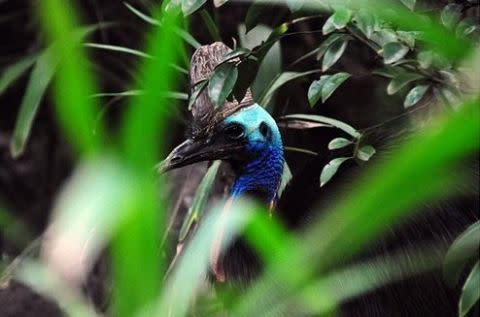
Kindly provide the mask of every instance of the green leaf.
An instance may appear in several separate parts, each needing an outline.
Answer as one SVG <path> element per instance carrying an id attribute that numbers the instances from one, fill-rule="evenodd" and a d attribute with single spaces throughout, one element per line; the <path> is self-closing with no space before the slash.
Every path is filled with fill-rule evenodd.
<path id="1" fill-rule="evenodd" d="M 306 76 L 311 74 L 320 72 L 322 70 L 315 69 L 317 70 L 312 70 L 304 72 L 285 72 L 275 77 L 275 79 L 271 82 L 269 86 L 259 100 L 259 104 L 264 106 L 267 105 L 276 91 L 285 84 L 296 79 Z"/>
<path id="2" fill-rule="evenodd" d="M 38 58 L 38 54 L 34 54 L 23 58 L 19 61 L 15 63 L 8 66 L 3 72 L 0 78 L 0 95 L 13 83 L 18 79 L 35 63 Z"/>
<path id="3" fill-rule="evenodd" d="M 258 25 L 261 18 L 267 14 L 271 14 L 274 3 L 257 2 L 253 2 L 250 6 L 247 12 L 245 19 L 246 33 L 247 33 L 252 29 Z"/>
<path id="4" fill-rule="evenodd" d="M 43 97 L 56 71 L 59 61 L 54 59 L 53 49 L 49 48 L 42 53 L 38 58 L 29 79 L 25 92 L 23 96 L 10 145 L 10 149 L 12 157 L 16 158 L 23 153 L 28 137 L 29 137 L 33 121 L 38 111 L 38 108 Z"/>
<path id="5" fill-rule="evenodd" d="M 322 31 L 323 35 L 326 35 L 336 30 L 336 27 L 333 20 L 334 20 L 333 14 L 332 16 L 331 16 L 327 19 L 322 28 Z"/>
<path id="6" fill-rule="evenodd" d="M 229 61 L 238 57 L 242 57 L 246 55 L 251 53 L 251 51 L 249 49 L 245 48 L 238 48 L 236 49 L 231 51 L 223 56 L 222 63 Z"/>
<path id="7" fill-rule="evenodd" d="M 462 233 L 457 237 L 448 250 L 445 256 L 443 271 L 444 277 L 447 283 L 452 287 L 453 287 L 457 284 L 466 264 L 474 257 L 477 256 L 477 251 L 480 244 L 480 220 L 471 225 Z"/>
<path id="8" fill-rule="evenodd" d="M 468 276 L 464 285 L 462 289 L 462 293 L 459 302 L 459 316 L 462 317 L 466 316 L 469 312 L 480 299 L 480 262 L 477 261 L 475 265 Z"/>
<path id="9" fill-rule="evenodd" d="M 348 42 L 347 38 L 342 40 L 338 40 L 333 43 L 327 50 L 323 58 L 322 65 L 322 71 L 326 71 L 338 61 L 346 49 Z"/>
<path id="10" fill-rule="evenodd" d="M 328 145 L 328 149 L 331 150 L 339 149 L 347 146 L 353 143 L 352 141 L 345 138 L 339 137 L 330 141 Z"/>
<path id="11" fill-rule="evenodd" d="M 311 108 L 312 107 L 316 104 L 321 97 L 321 93 L 323 86 L 326 81 L 330 76 L 331 75 L 322 75 L 319 80 L 313 81 L 309 88 L 308 93 L 308 97 Z"/>
<path id="12" fill-rule="evenodd" d="M 424 78 L 424 76 L 418 74 L 402 72 L 397 76 L 392 79 L 387 87 L 387 94 L 392 95 L 396 93 L 411 82 Z"/>
<path id="13" fill-rule="evenodd" d="M 413 11 L 415 7 L 416 1 L 417 0 L 401 0 L 402 3 L 408 8 Z"/>
<path id="14" fill-rule="evenodd" d="M 203 6 L 206 1 L 207 0 L 182 0 L 182 9 L 184 16 L 187 16 L 193 13 Z"/>
<path id="15" fill-rule="evenodd" d="M 191 110 L 200 93 L 204 90 L 208 83 L 208 80 L 204 80 L 194 86 L 193 91 L 190 96 L 188 106 L 188 110 Z"/>
<path id="16" fill-rule="evenodd" d="M 329 47 L 335 43 L 348 40 L 352 38 L 351 37 L 345 34 L 335 33 L 330 35 L 327 39 L 323 41 L 320 45 L 315 51 L 317 53 L 316 57 L 319 61 L 324 55 Z"/>
<path id="17" fill-rule="evenodd" d="M 345 132 L 350 135 L 356 139 L 360 138 L 361 134 L 354 128 L 346 123 L 335 119 L 323 116 L 316 115 L 300 114 L 292 114 L 281 117 L 281 119 L 292 120 L 301 120 L 309 122 L 316 122 L 329 125 L 337 128 Z"/>
<path id="18" fill-rule="evenodd" d="M 417 35 L 415 32 L 398 31 L 396 32 L 399 40 L 404 43 L 410 48 L 414 48 Z"/>
<path id="19" fill-rule="evenodd" d="M 238 71 L 238 78 L 235 85 L 233 89 L 233 93 L 237 101 L 242 101 L 248 89 L 252 84 L 256 77 L 259 69 L 259 66 L 256 60 L 251 58 L 243 60 L 237 67 Z"/>
<path id="20" fill-rule="evenodd" d="M 208 93 L 210 98 L 212 102 L 215 106 L 221 106 L 226 100 L 229 95 L 230 95 L 237 80 L 238 74 L 238 70 L 236 66 L 232 63 L 225 63 L 218 66 L 214 71 L 209 81 L 208 88 Z"/>
<path id="21" fill-rule="evenodd" d="M 336 173 L 341 164 L 351 158 L 348 157 L 339 157 L 341 158 L 336 158 L 332 160 L 326 165 L 324 167 L 322 170 L 320 177 L 320 187 L 324 186 L 327 182 L 331 180 L 331 179 Z"/>
<path id="22" fill-rule="evenodd" d="M 210 193 L 221 162 L 219 161 L 214 161 L 212 165 L 208 169 L 205 175 L 199 185 L 196 191 L 192 202 L 188 210 L 183 222 L 178 238 L 180 242 L 184 240 L 187 236 L 190 231 L 192 225 L 199 220 L 204 212 L 207 200 Z"/>
<path id="23" fill-rule="evenodd" d="M 215 7 L 217 7 L 217 8 L 223 5 L 229 1 L 230 0 L 214 0 L 213 2 Z"/>
<path id="24" fill-rule="evenodd" d="M 337 10 L 336 11 L 332 17 L 332 22 L 336 29 L 338 30 L 344 28 L 350 21 L 352 15 L 352 11 L 346 8 L 341 8 Z"/>
<path id="25" fill-rule="evenodd" d="M 282 195 L 284 191 L 284 190 L 293 177 L 290 169 L 286 161 L 284 161 L 283 167 L 283 171 L 281 181 L 279 188 L 277 192 L 277 196 L 279 199 Z"/>
<path id="26" fill-rule="evenodd" d="M 432 64 L 433 60 L 433 52 L 429 51 L 422 51 L 417 54 L 417 60 L 421 68 L 425 69 L 429 68 Z"/>
<path id="27" fill-rule="evenodd" d="M 449 29 L 453 29 L 460 19 L 462 12 L 462 6 L 458 4 L 454 3 L 449 3 L 451 4 L 446 5 L 442 11 L 441 14 L 441 20 L 444 25 Z"/>
<path id="28" fill-rule="evenodd" d="M 409 49 L 408 47 L 397 42 L 389 42 L 383 46 L 383 53 L 384 63 L 387 64 L 391 64 L 396 62 L 403 58 L 407 53 L 408 53 Z"/>
<path id="29" fill-rule="evenodd" d="M 290 10 L 293 13 L 298 11 L 302 9 L 303 5 L 305 4 L 305 0 L 287 0 L 285 1 L 287 6 Z"/>
<path id="30" fill-rule="evenodd" d="M 361 10 L 357 13 L 356 13 L 354 18 L 356 22 L 357 27 L 359 28 L 368 39 L 370 39 L 373 33 L 375 24 L 375 19 L 373 15 L 369 12 L 365 10 Z"/>
<path id="31" fill-rule="evenodd" d="M 340 72 L 330 76 L 325 82 L 322 88 L 321 94 L 323 103 L 328 99 L 341 84 L 351 76 L 350 74 L 344 72 Z"/>
<path id="32" fill-rule="evenodd" d="M 368 161 L 376 152 L 375 148 L 374 147 L 370 145 L 367 145 L 362 147 L 358 150 L 357 157 L 358 158 L 363 161 Z"/>
<path id="33" fill-rule="evenodd" d="M 200 12 L 202 19 L 208 30 L 213 41 L 221 41 L 221 38 L 220 33 L 216 24 L 207 10 L 201 10 Z"/>
<path id="34" fill-rule="evenodd" d="M 408 108 L 416 104 L 420 101 L 427 91 L 429 87 L 429 85 L 418 85 L 410 90 L 405 99 L 404 104 L 404 108 Z"/>
<path id="35" fill-rule="evenodd" d="M 107 50 L 111 51 L 124 53 L 141 57 L 147 58 L 151 58 L 151 56 L 141 51 L 122 46 L 112 45 L 97 43 L 85 43 L 84 46 L 92 48 Z"/>

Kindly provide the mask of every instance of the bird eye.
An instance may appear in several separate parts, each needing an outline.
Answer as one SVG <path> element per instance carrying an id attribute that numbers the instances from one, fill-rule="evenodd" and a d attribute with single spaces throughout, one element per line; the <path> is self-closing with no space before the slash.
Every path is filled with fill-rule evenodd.
<path id="1" fill-rule="evenodd" d="M 260 125 L 259 129 L 261 134 L 265 137 L 267 137 L 269 133 L 269 128 L 265 122 L 262 122 Z"/>
<path id="2" fill-rule="evenodd" d="M 244 137 L 245 132 L 242 126 L 238 124 L 230 124 L 232 125 L 228 125 L 224 130 L 225 135 L 230 139 L 233 140 L 238 140 Z"/>

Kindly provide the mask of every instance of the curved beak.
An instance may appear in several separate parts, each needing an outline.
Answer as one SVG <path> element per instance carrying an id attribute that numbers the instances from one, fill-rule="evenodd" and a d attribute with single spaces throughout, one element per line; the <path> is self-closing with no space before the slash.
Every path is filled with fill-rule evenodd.
<path id="1" fill-rule="evenodd" d="M 189 138 L 172 150 L 165 160 L 164 160 L 157 165 L 157 170 L 161 173 L 184 166 L 203 161 L 209 161 L 221 159 L 226 159 L 230 158 L 244 148 L 244 143 L 242 142 L 233 143 L 209 139 L 205 140 L 194 140 Z"/>

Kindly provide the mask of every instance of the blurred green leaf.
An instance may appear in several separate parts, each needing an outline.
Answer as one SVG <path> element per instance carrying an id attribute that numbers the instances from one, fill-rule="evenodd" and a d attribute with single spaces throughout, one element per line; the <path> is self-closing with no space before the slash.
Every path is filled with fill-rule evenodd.
<path id="1" fill-rule="evenodd" d="M 459 4 L 453 3 L 449 3 L 451 4 L 446 5 L 442 11 L 441 14 L 441 20 L 444 26 L 452 30 L 459 21 L 462 13 L 462 6 Z"/>
<path id="2" fill-rule="evenodd" d="M 408 47 L 405 46 L 397 42 L 389 42 L 383 46 L 383 50 L 382 54 L 384 59 L 384 63 L 387 64 L 391 64 L 396 62 L 403 58 L 408 52 L 409 51 Z"/>
<path id="3" fill-rule="evenodd" d="M 356 129 L 349 125 L 341 121 L 331 118 L 323 116 L 316 115 L 298 114 L 292 114 L 281 117 L 281 119 L 288 120 L 301 120 L 313 122 L 318 122 L 323 124 L 327 124 L 337 128 L 345 132 L 355 138 L 358 139 L 361 135 Z"/>
<path id="4" fill-rule="evenodd" d="M 208 83 L 208 80 L 205 80 L 201 82 L 196 84 L 193 89 L 193 91 L 190 96 L 188 106 L 188 110 L 191 110 L 200 93 L 204 90 Z"/>
<path id="5" fill-rule="evenodd" d="M 353 143 L 352 141 L 341 137 L 339 137 L 330 141 L 328 145 L 328 149 L 331 150 L 339 149 L 347 146 Z"/>
<path id="6" fill-rule="evenodd" d="M 480 299 L 480 262 L 477 262 L 473 268 L 468 276 L 462 289 L 462 293 L 459 302 L 459 316 L 462 317 L 466 316 L 469 312 Z"/>
<path id="7" fill-rule="evenodd" d="M 337 62 L 343 54 L 346 48 L 349 40 L 344 38 L 336 41 L 330 45 L 330 46 L 326 51 L 323 57 L 322 66 L 322 71 L 326 71 L 327 70 Z"/>
<path id="8" fill-rule="evenodd" d="M 221 41 L 221 38 L 220 33 L 217 26 L 215 22 L 212 18 L 206 9 L 200 11 L 201 16 L 204 23 L 206 25 L 211 37 L 213 41 Z"/>
<path id="9" fill-rule="evenodd" d="M 401 0 L 402 3 L 408 8 L 413 11 L 415 7 L 416 1 L 417 0 Z"/>
<path id="10" fill-rule="evenodd" d="M 287 6 L 290 10 L 293 13 L 298 11 L 301 10 L 305 2 L 305 0 L 285 0 Z"/>
<path id="11" fill-rule="evenodd" d="M 416 73 L 402 72 L 391 80 L 387 87 L 387 92 L 389 95 L 393 95 L 406 86 L 410 83 L 414 81 L 418 80 L 424 77 L 425 76 Z"/>
<path id="12" fill-rule="evenodd" d="M 445 257 L 444 264 L 444 277 L 448 284 L 453 287 L 457 284 L 467 262 L 474 257 L 478 256 L 478 247 L 480 244 L 480 222 L 478 221 L 471 225 L 461 234 L 457 237 L 450 247 Z"/>
<path id="13" fill-rule="evenodd" d="M 429 85 L 419 85 L 411 89 L 405 98 L 404 105 L 405 108 L 408 108 L 416 104 L 420 101 L 427 91 L 429 87 Z"/>
<path id="14" fill-rule="evenodd" d="M 229 1 L 230 0 L 214 0 L 213 3 L 214 1 L 214 6 L 217 7 L 219 7 L 223 5 Z"/>
<path id="15" fill-rule="evenodd" d="M 414 48 L 416 39 L 418 36 L 415 32 L 411 32 L 401 31 L 400 30 L 396 32 L 397 34 L 398 40 L 399 40 L 408 46 L 408 47 L 413 49 Z"/>
<path id="16" fill-rule="evenodd" d="M 186 214 L 182 225 L 180 231 L 178 240 L 181 242 L 185 239 L 190 231 L 191 227 L 194 223 L 198 222 L 201 218 L 205 210 L 207 200 L 211 191 L 213 183 L 217 174 L 221 161 L 215 161 L 208 169 L 206 174 L 205 174 L 196 191 L 191 204 Z"/>
<path id="17" fill-rule="evenodd" d="M 227 98 L 231 93 L 234 87 L 237 80 L 238 74 L 238 70 L 234 63 L 224 63 L 216 67 L 212 75 L 209 80 L 208 87 L 208 93 L 211 100 L 215 106 L 219 106 L 223 105 Z"/>
<path id="18" fill-rule="evenodd" d="M 336 158 L 332 160 L 326 165 L 324 167 L 322 170 L 320 177 L 320 187 L 324 186 L 327 182 L 331 180 L 331 179 L 336 173 L 341 164 L 350 159 L 349 157 L 339 157 L 341 158 Z"/>
<path id="19" fill-rule="evenodd" d="M 59 61 L 54 55 L 51 48 L 44 51 L 38 58 L 31 74 L 23 96 L 12 137 L 10 145 L 10 152 L 13 158 L 16 158 L 21 155 L 24 151 L 26 143 L 30 134 L 33 122 L 38 110 L 41 101 L 56 71 Z"/>
<path id="20" fill-rule="evenodd" d="M 8 66 L 2 73 L 0 80 L 0 95 L 4 93 L 8 87 L 18 79 L 35 63 L 39 56 L 39 54 L 34 54 L 25 57 L 15 63 Z"/>
<path id="21" fill-rule="evenodd" d="M 205 4 L 206 0 L 182 0 L 182 10 L 185 16 L 187 16 L 193 13 L 203 6 Z"/>
<path id="22" fill-rule="evenodd" d="M 322 71 L 320 70 L 312 70 L 304 72 L 285 72 L 279 75 L 271 82 L 269 86 L 260 98 L 258 103 L 263 106 L 267 105 L 275 92 L 281 87 L 285 84 L 296 79 L 315 73 Z"/>
<path id="23" fill-rule="evenodd" d="M 334 44 L 338 42 L 342 42 L 350 39 L 352 38 L 348 35 L 339 33 L 335 33 L 331 35 L 326 39 L 320 45 L 314 52 L 318 53 L 317 54 L 316 56 L 317 60 L 318 60 L 323 57 L 326 51 Z"/>
<path id="24" fill-rule="evenodd" d="M 375 148 L 374 147 L 370 145 L 367 145 L 360 148 L 357 153 L 357 158 L 358 158 L 363 161 L 368 161 L 376 152 Z"/>
<path id="25" fill-rule="evenodd" d="M 351 76 L 350 74 L 344 72 L 340 72 L 335 74 L 328 77 L 324 83 L 321 91 L 322 99 L 323 104 L 333 93 L 334 93 L 337 88 Z"/>

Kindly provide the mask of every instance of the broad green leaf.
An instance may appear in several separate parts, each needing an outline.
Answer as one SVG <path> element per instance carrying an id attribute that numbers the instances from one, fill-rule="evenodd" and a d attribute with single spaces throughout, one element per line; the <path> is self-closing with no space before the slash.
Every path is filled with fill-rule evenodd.
<path id="1" fill-rule="evenodd" d="M 480 298 L 480 262 L 477 261 L 475 265 L 468 276 L 464 285 L 462 289 L 462 293 L 459 302 L 459 316 L 462 317 L 466 316 L 476 303 L 478 303 Z"/>
<path id="2" fill-rule="evenodd" d="M 344 72 L 340 72 L 330 76 L 325 82 L 322 88 L 322 93 L 321 91 L 322 102 L 324 103 L 334 92 L 341 84 L 351 76 L 350 74 Z"/>
<path id="3" fill-rule="evenodd" d="M 332 16 L 331 16 L 327 19 L 322 28 L 322 31 L 323 35 L 326 35 L 336 30 L 336 27 L 333 20 L 334 20 L 333 14 Z"/>
<path id="4" fill-rule="evenodd" d="M 337 10 L 336 10 L 332 17 L 333 17 L 333 24 L 337 30 L 342 29 L 349 23 L 352 15 L 352 11 L 346 8 L 342 8 Z"/>
<path id="5" fill-rule="evenodd" d="M 182 0 L 182 9 L 184 16 L 187 16 L 193 13 L 203 6 L 205 4 L 206 0 Z"/>
<path id="6" fill-rule="evenodd" d="M 276 77 L 271 83 L 259 100 L 259 104 L 263 106 L 267 105 L 275 92 L 281 87 L 285 84 L 296 79 L 306 76 L 311 74 L 320 72 L 322 70 L 315 69 L 317 70 L 312 70 L 304 72 L 285 72 Z"/>
<path id="7" fill-rule="evenodd" d="M 433 60 L 433 52 L 429 51 L 422 51 L 417 54 L 417 60 L 421 68 L 425 69 L 429 68 L 432 64 Z"/>
<path id="8" fill-rule="evenodd" d="M 13 83 L 18 79 L 35 63 L 38 58 L 39 54 L 35 54 L 23 58 L 19 61 L 15 63 L 10 65 L 5 69 L 1 75 L 0 80 L 0 95 Z"/>
<path id="9" fill-rule="evenodd" d="M 413 11 L 415 7 L 416 1 L 417 0 L 401 0 L 402 3 L 408 8 Z"/>
<path id="10" fill-rule="evenodd" d="M 293 114 L 287 115 L 280 118 L 284 120 L 301 120 L 309 122 L 316 122 L 333 126 L 345 132 L 350 135 L 356 139 L 360 138 L 361 134 L 357 130 L 351 126 L 341 121 L 331 118 L 323 116 L 316 115 L 300 114 Z"/>
<path id="11" fill-rule="evenodd" d="M 459 22 L 462 12 L 462 6 L 458 4 L 454 3 L 449 3 L 451 4 L 446 5 L 442 11 L 441 14 L 441 20 L 444 25 L 449 29 L 453 29 L 458 22 Z"/>
<path id="12" fill-rule="evenodd" d="M 207 28 L 213 41 L 221 41 L 221 38 L 220 33 L 217 26 L 215 22 L 212 18 L 206 9 L 200 11 L 201 16 L 203 21 Z"/>
<path id="13" fill-rule="evenodd" d="M 374 147 L 370 145 L 367 145 L 360 148 L 357 153 L 357 158 L 358 158 L 363 161 L 368 161 L 376 152 L 376 151 Z"/>
<path id="14" fill-rule="evenodd" d="M 38 111 L 38 108 L 43 97 L 56 71 L 59 61 L 55 59 L 52 49 L 50 48 L 42 53 L 38 58 L 33 69 L 23 96 L 10 145 L 10 150 L 12 157 L 16 158 L 23 153 L 27 141 L 30 134 L 33 121 Z"/>
<path id="15" fill-rule="evenodd" d="M 341 158 L 336 158 L 332 160 L 326 165 L 324 167 L 322 170 L 320 177 L 320 187 L 324 186 L 327 182 L 331 180 L 331 179 L 336 173 L 341 164 L 351 158 L 348 157 L 339 157 Z"/>
<path id="16" fill-rule="evenodd" d="M 393 42 L 397 42 L 397 36 L 395 32 L 393 30 L 385 28 L 380 28 L 379 30 L 375 30 L 372 34 L 371 36 L 371 40 L 373 41 L 381 47 L 385 46 L 388 43 Z"/>
<path id="17" fill-rule="evenodd" d="M 208 83 L 208 80 L 204 80 L 194 86 L 193 91 L 190 96 L 188 106 L 188 110 L 191 110 L 194 104 L 200 93 L 204 90 Z"/>
<path id="18" fill-rule="evenodd" d="M 190 231 L 192 225 L 198 221 L 202 216 L 205 210 L 207 200 L 211 191 L 213 183 L 217 174 L 221 161 L 214 161 L 212 165 L 208 169 L 205 175 L 199 185 L 196 191 L 192 202 L 186 214 L 180 231 L 178 240 L 181 242 L 185 239 Z"/>
<path id="19" fill-rule="evenodd" d="M 457 284 L 466 265 L 472 257 L 478 256 L 478 247 L 480 244 L 480 220 L 471 225 L 462 233 L 457 237 L 448 250 L 447 254 L 445 256 L 443 271 L 445 280 L 452 288 Z"/>
<path id="20" fill-rule="evenodd" d="M 321 92 L 325 82 L 332 75 L 322 75 L 319 80 L 317 80 L 313 81 L 309 88 L 308 93 L 308 98 L 310 106 L 312 107 L 320 100 L 321 96 Z"/>
<path id="21" fill-rule="evenodd" d="M 348 39 L 341 39 L 343 40 L 338 40 L 336 41 L 328 48 L 323 57 L 322 66 L 322 71 L 326 71 L 338 61 L 344 52 L 346 48 L 348 43 Z"/>
<path id="22" fill-rule="evenodd" d="M 375 24 L 375 19 L 373 15 L 369 12 L 365 10 L 361 10 L 357 13 L 356 13 L 354 18 L 356 22 L 357 27 L 359 28 L 368 39 L 370 39 L 373 33 Z"/>
<path id="23" fill-rule="evenodd" d="M 251 53 L 251 51 L 249 49 L 245 48 L 238 48 L 236 49 L 231 51 L 223 56 L 222 63 L 225 62 L 229 61 L 238 57 L 242 57 L 246 55 Z"/>
<path id="24" fill-rule="evenodd" d="M 477 22 L 478 18 L 472 17 L 468 17 L 464 19 L 457 25 L 455 32 L 458 37 L 464 37 L 468 36 L 480 28 L 480 27 Z"/>
<path id="25" fill-rule="evenodd" d="M 429 85 L 419 85 L 411 89 L 405 98 L 404 105 L 405 108 L 408 108 L 416 104 L 420 101 L 427 91 L 429 87 Z"/>
<path id="26" fill-rule="evenodd" d="M 398 40 L 399 40 L 404 43 L 410 48 L 414 48 L 415 44 L 415 41 L 417 37 L 417 35 L 415 32 L 397 31 Z"/>
<path id="27" fill-rule="evenodd" d="M 384 63 L 387 64 L 391 64 L 396 62 L 403 58 L 403 57 L 408 53 L 409 49 L 408 47 L 397 42 L 389 42 L 383 46 L 383 50 L 382 54 L 384 59 Z"/>
<path id="28" fill-rule="evenodd" d="M 208 89 L 208 93 L 211 100 L 215 106 L 219 106 L 223 105 L 228 96 L 230 95 L 237 80 L 238 74 L 238 70 L 234 63 L 224 63 L 215 68 L 214 72 L 209 80 Z"/>
<path id="29" fill-rule="evenodd" d="M 323 57 L 326 52 L 334 43 L 346 41 L 352 38 L 349 35 L 337 33 L 335 33 L 330 35 L 327 39 L 323 41 L 320 45 L 315 51 L 317 53 L 316 58 L 318 60 Z"/>
<path id="30" fill-rule="evenodd" d="M 353 143 L 352 141 L 345 138 L 339 137 L 330 141 L 328 145 L 328 149 L 331 150 L 339 149 L 347 146 Z"/>
<path id="31" fill-rule="evenodd" d="M 420 79 L 424 77 L 423 76 L 415 73 L 407 73 L 405 72 L 400 74 L 392 79 L 387 87 L 387 93 L 390 95 L 397 93 L 400 90 L 407 85 L 412 82 Z"/>

